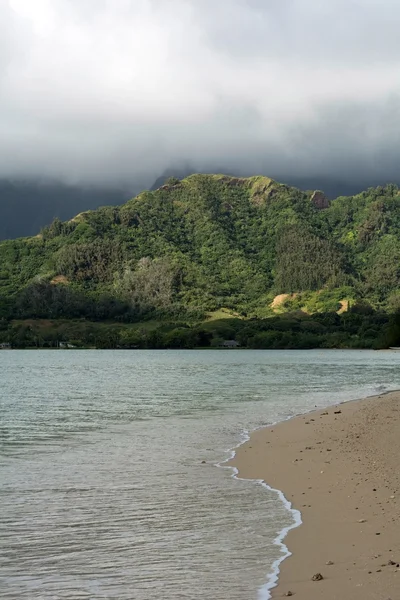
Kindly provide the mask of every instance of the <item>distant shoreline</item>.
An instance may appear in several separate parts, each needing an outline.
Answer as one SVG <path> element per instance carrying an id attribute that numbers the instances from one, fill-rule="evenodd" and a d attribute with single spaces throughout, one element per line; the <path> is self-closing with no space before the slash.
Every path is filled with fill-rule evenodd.
<path id="1" fill-rule="evenodd" d="M 189 351 L 217 351 L 234 352 L 241 351 L 264 352 L 308 352 L 312 351 L 319 352 L 330 351 L 341 352 L 347 352 L 351 351 L 358 352 L 399 352 L 400 348 L 384 348 L 380 349 L 366 348 L 347 348 L 345 347 L 331 348 L 262 348 L 264 349 L 256 348 L 242 347 L 233 349 L 223 348 L 204 347 L 186 348 L 107 348 L 85 347 L 68 348 L 45 347 L 26 347 L 24 348 L 12 347 L 10 348 L 0 348 L 0 351 L 23 351 L 27 350 L 32 351 L 83 351 L 88 350 L 105 351 L 130 351 L 134 352 L 141 351 Z"/>
<path id="2" fill-rule="evenodd" d="M 278 586 L 272 590 L 272 598 L 277 599 L 290 592 L 299 600 L 333 600 L 340 596 L 350 600 L 366 600 L 378 597 L 391 598 L 398 586 L 400 551 L 400 470 L 398 463 L 400 448 L 400 392 L 390 392 L 374 397 L 348 402 L 292 418 L 282 423 L 253 432 L 248 442 L 239 447 L 233 460 L 225 464 L 239 469 L 238 477 L 246 479 L 263 480 L 274 489 L 280 490 L 293 507 L 301 512 L 303 525 L 290 531 L 285 542 L 292 556 L 282 563 Z M 313 581 L 312 576 L 322 574 L 322 581 Z"/>
<path id="3" fill-rule="evenodd" d="M 78 351 L 88 351 L 137 352 L 142 351 L 172 352 L 176 351 L 192 352 L 203 351 L 207 352 L 212 351 L 228 351 L 227 349 L 206 347 L 202 348 L 139 348 L 135 349 L 129 348 L 96 348 L 84 347 L 82 348 L 68 349 L 69 352 Z M 377 350 L 366 348 L 331 348 L 287 349 L 256 349 L 244 347 L 233 350 L 231 352 L 243 351 L 250 352 L 294 352 L 327 351 L 346 352 L 350 351 L 359 352 L 396 352 L 396 349 L 381 349 Z M 65 351 L 66 349 L 53 348 L 49 347 L 42 347 L 38 348 L 30 347 L 18 348 L 0 349 L 0 352 L 21 351 L 30 351 L 34 352 L 47 351 Z"/>

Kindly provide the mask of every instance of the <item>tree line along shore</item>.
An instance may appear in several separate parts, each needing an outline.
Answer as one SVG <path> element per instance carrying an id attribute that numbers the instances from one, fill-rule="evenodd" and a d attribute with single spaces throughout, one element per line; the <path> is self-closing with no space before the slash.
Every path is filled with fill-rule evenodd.
<path id="1" fill-rule="evenodd" d="M 185 322 L 151 321 L 132 323 L 89 321 L 82 319 L 49 320 L 41 319 L 0 321 L 0 347 L 25 348 L 78 348 L 131 349 L 174 349 L 215 348 L 234 349 L 240 348 L 261 349 L 301 349 L 326 348 L 383 349 L 400 345 L 400 314 L 378 313 L 360 305 L 341 315 L 334 313 L 317 313 L 313 315 L 300 315 L 286 314 L 265 319 L 250 319 L 228 318 L 189 323 Z"/>

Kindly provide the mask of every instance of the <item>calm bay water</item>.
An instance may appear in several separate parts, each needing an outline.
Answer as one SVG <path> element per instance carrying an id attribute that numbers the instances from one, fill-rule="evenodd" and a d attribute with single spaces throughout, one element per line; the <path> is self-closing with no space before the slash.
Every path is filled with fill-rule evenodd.
<path id="1" fill-rule="evenodd" d="M 400 388 L 400 352 L 342 351 L 4 351 L 0 353 L 0 596 L 3 600 L 33 599 L 200 600 L 248 600 L 269 596 L 264 587 L 273 562 L 281 555 L 273 541 L 282 529 L 292 524 L 292 516 L 275 493 L 253 483 L 232 479 L 231 470 L 214 467 L 243 439 L 243 432 L 327 404 Z"/>

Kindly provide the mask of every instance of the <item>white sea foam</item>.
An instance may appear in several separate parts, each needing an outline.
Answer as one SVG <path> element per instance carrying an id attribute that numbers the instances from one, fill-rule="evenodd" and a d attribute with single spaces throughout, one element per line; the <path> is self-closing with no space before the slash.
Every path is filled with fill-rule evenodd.
<path id="1" fill-rule="evenodd" d="M 279 499 L 291 515 L 293 520 L 292 524 L 282 529 L 274 540 L 274 544 L 280 549 L 280 556 L 271 564 L 270 571 L 266 574 L 267 582 L 260 589 L 258 595 L 258 600 L 271 600 L 271 590 L 278 585 L 281 564 L 284 560 L 292 555 L 289 549 L 284 543 L 285 538 L 291 530 L 299 527 L 302 523 L 301 512 L 292 507 L 292 503 L 287 500 L 282 491 L 271 487 L 263 479 L 251 479 L 239 477 L 239 472 L 236 467 L 224 465 L 235 458 L 237 449 L 250 440 L 250 431 L 244 430 L 241 435 L 240 441 L 234 448 L 227 451 L 229 454 L 228 458 L 216 464 L 217 467 L 231 470 L 233 478 L 239 480 L 245 480 L 261 486 L 277 495 Z M 375 384 L 364 390 L 364 395 L 360 394 L 360 398 L 348 398 L 340 402 L 349 402 L 364 398 L 374 397 L 378 394 L 383 395 L 390 393 L 394 391 L 398 391 L 398 387 L 389 385 Z M 286 421 L 301 415 L 309 413 L 314 411 L 306 411 L 306 412 L 289 416 L 280 422 Z M 254 431 L 274 426 L 278 423 L 274 423 L 256 428 Z M 333 401 L 326 404 L 326 407 L 331 406 L 338 403 Z"/>
<path id="2" fill-rule="evenodd" d="M 260 589 L 258 595 L 259 600 L 270 600 L 271 597 L 270 590 L 277 586 L 279 576 L 281 563 L 292 554 L 284 543 L 284 541 L 289 531 L 301 525 L 302 521 L 300 511 L 292 508 L 292 504 L 287 500 L 282 491 L 273 488 L 264 481 L 260 479 L 248 480 L 255 484 L 260 485 L 269 491 L 275 493 L 288 511 L 292 514 L 293 524 L 282 529 L 274 540 L 274 544 L 280 548 L 280 555 L 272 564 L 269 573 L 266 574 L 267 582 Z M 233 449 L 229 450 L 229 456 L 223 461 L 216 464 L 217 467 L 231 470 L 233 479 L 246 480 L 238 476 L 239 472 L 236 467 L 226 466 L 225 463 L 233 459 L 236 455 L 236 450 L 245 443 L 250 440 L 250 433 L 246 430 L 242 432 L 240 443 Z"/>

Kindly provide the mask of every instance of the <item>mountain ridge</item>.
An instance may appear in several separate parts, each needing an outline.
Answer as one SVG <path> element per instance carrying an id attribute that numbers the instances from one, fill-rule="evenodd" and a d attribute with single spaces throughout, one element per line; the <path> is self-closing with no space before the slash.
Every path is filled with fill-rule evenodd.
<path id="1" fill-rule="evenodd" d="M 75 214 L 88 210 L 92 210 L 105 205 L 118 205 L 147 187 L 137 178 L 128 183 L 104 186 L 86 183 L 70 183 L 42 178 L 2 177 L 0 181 L 0 240 L 35 235 L 41 228 L 47 226 L 55 217 L 64 220 L 71 219 Z M 365 187 L 359 183 L 336 180 L 324 177 L 304 177 L 287 180 L 288 185 L 304 190 L 309 189 L 324 189 L 327 197 L 331 200 L 339 196 L 357 193 Z M 155 180 L 149 191 L 155 191 L 171 176 L 183 179 L 197 171 L 189 165 L 168 168 Z M 228 169 L 226 175 L 237 176 Z M 226 172 L 223 168 L 213 172 Z M 246 173 L 241 173 L 240 177 L 247 177 Z"/>
<path id="2" fill-rule="evenodd" d="M 398 187 L 391 184 L 370 189 L 356 196 L 340 197 L 321 206 L 321 192 L 315 203 L 315 190 L 305 192 L 264 176 L 236 177 L 219 174 L 194 174 L 182 180 L 173 177 L 157 190 L 143 192 L 119 206 L 110 206 L 84 212 L 65 222 L 57 219 L 38 236 L 0 243 L 0 298 L 15 314 L 31 318 L 91 316 L 95 305 L 103 304 L 103 318 L 142 319 L 157 313 L 183 313 L 187 311 L 210 311 L 226 308 L 244 315 L 261 318 L 273 315 L 271 304 L 276 294 L 289 294 L 285 309 L 312 312 L 339 309 L 342 301 L 363 301 L 376 308 L 391 310 L 399 304 L 400 276 L 400 193 Z"/>

